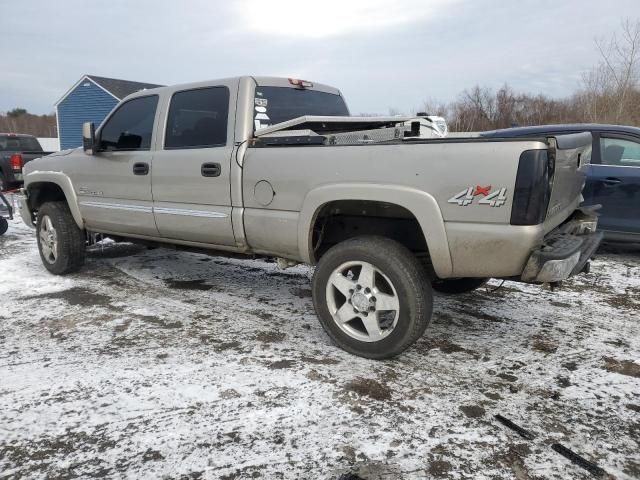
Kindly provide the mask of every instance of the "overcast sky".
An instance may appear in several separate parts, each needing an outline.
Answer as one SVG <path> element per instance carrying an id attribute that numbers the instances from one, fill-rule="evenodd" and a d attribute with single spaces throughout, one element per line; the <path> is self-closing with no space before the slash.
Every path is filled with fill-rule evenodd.
<path id="1" fill-rule="evenodd" d="M 622 17 L 640 18 L 640 0 L 516 0 L 383 0 L 240 0 L 232 1 L 92 0 L 2 0 L 0 20 L 0 112 L 21 106 L 35 113 L 53 112 L 55 102 L 85 73 L 153 83 L 172 84 L 246 74 L 290 76 L 331 84 L 341 89 L 353 113 L 387 113 L 391 107 L 407 113 L 420 107 L 425 99 L 452 100 L 464 89 L 477 84 L 496 88 L 506 82 L 519 91 L 562 97 L 578 88 L 582 73 L 598 62 L 594 37 L 607 37 L 619 29 Z"/>

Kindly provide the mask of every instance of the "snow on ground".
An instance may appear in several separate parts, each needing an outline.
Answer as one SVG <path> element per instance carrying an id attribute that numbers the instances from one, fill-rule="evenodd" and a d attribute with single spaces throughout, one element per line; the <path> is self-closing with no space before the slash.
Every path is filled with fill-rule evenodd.
<path id="1" fill-rule="evenodd" d="M 366 479 L 593 478 L 550 448 L 553 443 L 562 443 L 620 479 L 640 477 L 640 253 L 607 253 L 594 262 L 591 274 L 571 280 L 556 292 L 510 282 L 458 297 L 435 296 L 434 321 L 424 338 L 397 359 L 380 362 L 353 357 L 332 345 L 315 318 L 310 295 L 311 269 L 302 266 L 283 271 L 263 260 L 236 260 L 119 244 L 92 253 L 82 273 L 62 278 L 49 275 L 40 263 L 32 231 L 14 220 L 0 244 L 0 478 L 288 478 L 335 479 L 350 471 Z M 536 435 L 528 441 L 494 419 L 499 413 Z"/>

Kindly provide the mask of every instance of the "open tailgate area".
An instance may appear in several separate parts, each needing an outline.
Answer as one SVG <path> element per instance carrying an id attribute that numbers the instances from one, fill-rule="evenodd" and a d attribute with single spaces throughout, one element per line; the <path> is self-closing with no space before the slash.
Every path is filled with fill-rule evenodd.
<path id="1" fill-rule="evenodd" d="M 549 151 L 550 158 L 554 159 L 553 166 L 554 170 L 551 194 L 545 224 L 547 231 L 562 223 L 582 201 L 582 190 L 584 186 L 586 175 L 582 166 L 590 163 L 592 144 L 592 135 L 588 132 L 552 136 L 547 139 L 550 146 Z"/>

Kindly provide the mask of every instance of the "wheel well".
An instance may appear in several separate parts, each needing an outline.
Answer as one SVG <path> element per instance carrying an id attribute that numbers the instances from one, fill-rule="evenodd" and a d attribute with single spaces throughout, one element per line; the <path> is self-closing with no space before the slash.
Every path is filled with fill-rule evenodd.
<path id="1" fill-rule="evenodd" d="M 334 245 L 347 239 L 363 235 L 374 235 L 386 237 L 399 242 L 424 260 L 426 264 L 430 264 L 428 246 L 421 227 L 415 216 L 408 210 L 401 206 L 387 202 L 363 200 L 341 200 L 327 203 L 321 207 L 315 217 L 311 236 L 312 256 L 314 263 L 318 261 L 326 251 Z"/>
<path id="2" fill-rule="evenodd" d="M 37 211 L 43 203 L 51 201 L 67 201 L 66 197 L 61 187 L 56 184 L 48 182 L 30 184 L 28 188 L 29 196 L 29 205 L 33 211 Z"/>

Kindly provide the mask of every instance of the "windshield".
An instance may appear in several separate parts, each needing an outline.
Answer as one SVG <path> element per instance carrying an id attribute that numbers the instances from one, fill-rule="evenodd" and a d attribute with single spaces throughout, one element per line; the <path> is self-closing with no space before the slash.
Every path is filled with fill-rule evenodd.
<path id="1" fill-rule="evenodd" d="M 32 151 L 41 152 L 42 148 L 35 137 L 28 137 L 8 135 L 0 135 L 0 151 L 25 152 Z"/>
<path id="2" fill-rule="evenodd" d="M 349 112 L 343 98 L 339 95 L 313 90 L 284 87 L 256 87 L 254 119 L 254 125 L 256 129 L 263 128 L 295 118 L 306 115 L 327 116 L 348 116 Z"/>

